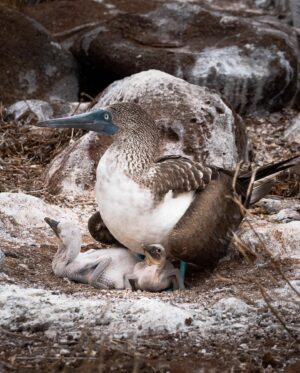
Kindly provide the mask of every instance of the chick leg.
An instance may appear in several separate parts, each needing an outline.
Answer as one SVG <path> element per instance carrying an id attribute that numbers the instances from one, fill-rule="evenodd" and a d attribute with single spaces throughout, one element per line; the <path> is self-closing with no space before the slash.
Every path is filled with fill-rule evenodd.
<path id="1" fill-rule="evenodd" d="M 112 284 L 103 278 L 101 278 L 104 272 L 110 264 L 111 262 L 111 258 L 109 257 L 103 257 L 97 266 L 94 270 L 90 278 L 90 279 L 89 283 L 96 288 L 101 289 L 107 289 L 111 288 L 113 284 Z"/>
<path id="2" fill-rule="evenodd" d="M 81 283 L 83 283 L 87 284 L 91 282 L 91 276 L 102 261 L 103 258 L 99 258 L 96 260 L 91 260 L 88 262 L 84 264 L 78 262 L 76 263 L 70 263 L 66 268 L 66 272 L 65 276 L 71 280 Z"/>
<path id="3" fill-rule="evenodd" d="M 184 290 L 185 288 L 183 280 L 178 269 L 172 269 L 167 271 L 166 270 L 165 277 L 167 278 L 172 277 L 172 280 L 173 290 L 178 290 L 176 289 Z"/>
<path id="4" fill-rule="evenodd" d="M 137 276 L 133 274 L 125 274 L 124 277 L 124 285 L 125 289 L 129 289 L 135 291 L 133 290 L 137 290 L 136 285 L 135 279 L 136 280 L 137 280 Z"/>

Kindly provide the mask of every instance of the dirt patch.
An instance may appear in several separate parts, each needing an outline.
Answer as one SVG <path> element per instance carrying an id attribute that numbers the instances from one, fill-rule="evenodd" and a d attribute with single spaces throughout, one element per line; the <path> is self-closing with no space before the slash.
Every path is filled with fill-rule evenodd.
<path id="1" fill-rule="evenodd" d="M 34 195 L 48 195 L 44 185 L 44 181 L 42 176 L 45 168 L 55 156 L 59 153 L 73 140 L 81 137 L 84 131 L 78 130 L 73 134 L 72 130 L 68 130 L 52 131 L 51 138 L 42 135 L 31 127 L 27 125 L 22 125 L 22 123 L 4 119 L 5 111 L 1 106 L 0 119 L 0 177 L 1 179 L 0 192 L 17 192 L 21 190 Z"/>

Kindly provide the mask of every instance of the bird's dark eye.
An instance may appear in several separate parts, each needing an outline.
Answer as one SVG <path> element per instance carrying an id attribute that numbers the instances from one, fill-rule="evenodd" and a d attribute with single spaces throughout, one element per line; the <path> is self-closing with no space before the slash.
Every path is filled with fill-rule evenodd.
<path id="1" fill-rule="evenodd" d="M 161 249 L 157 249 L 157 252 L 160 253 L 161 251 Z"/>
<path id="2" fill-rule="evenodd" d="M 104 118 L 105 120 L 109 120 L 109 115 L 108 114 L 104 114 Z"/>

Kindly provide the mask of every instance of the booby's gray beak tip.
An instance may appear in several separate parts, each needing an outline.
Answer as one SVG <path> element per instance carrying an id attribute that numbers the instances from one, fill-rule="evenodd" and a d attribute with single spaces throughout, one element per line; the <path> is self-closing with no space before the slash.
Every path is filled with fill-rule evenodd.
<path id="1" fill-rule="evenodd" d="M 45 217 L 44 219 L 47 224 L 48 224 L 57 236 L 58 233 L 58 228 L 59 222 L 55 220 L 48 217 Z"/>
<path id="2" fill-rule="evenodd" d="M 40 121 L 36 123 L 36 126 L 39 127 L 48 127 L 49 125 L 48 126 L 48 121 Z"/>

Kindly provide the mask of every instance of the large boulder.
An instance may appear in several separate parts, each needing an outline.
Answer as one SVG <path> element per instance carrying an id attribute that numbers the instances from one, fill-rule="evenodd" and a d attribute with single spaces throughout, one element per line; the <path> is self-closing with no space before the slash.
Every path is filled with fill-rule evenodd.
<path id="1" fill-rule="evenodd" d="M 77 101 L 78 91 L 77 65 L 72 55 L 61 47 L 40 24 L 13 9 L 0 6 L 1 29 L 0 62 L 0 76 L 1 86 L 0 91 L 1 101 L 7 105 L 19 99 L 27 99 L 31 98 L 46 99 L 62 99 L 72 101 Z"/>
<path id="2" fill-rule="evenodd" d="M 257 215 L 252 215 L 243 221 L 237 232 L 237 234 L 248 248 L 257 255 L 258 263 L 269 261 L 271 258 L 276 260 L 283 259 L 291 259 L 296 261 L 300 259 L 300 203 L 299 199 L 287 198 L 281 198 L 274 196 L 270 196 L 261 200 L 255 205 L 259 210 Z"/>
<path id="3" fill-rule="evenodd" d="M 119 12 L 98 27 L 84 35 L 73 50 L 76 55 L 83 63 L 88 64 L 95 69 L 95 75 L 110 76 L 112 80 L 150 69 L 158 69 L 186 80 L 191 83 L 218 90 L 237 111 L 244 113 L 260 110 L 277 110 L 289 104 L 296 95 L 298 83 L 298 44 L 295 32 L 275 21 L 264 18 L 248 18 L 230 15 L 205 8 L 194 2 L 184 2 L 168 0 L 167 2 L 157 1 L 149 1 L 153 6 L 150 10 L 142 6 L 134 12 Z"/>
<path id="4" fill-rule="evenodd" d="M 70 220 L 78 224 L 80 221 L 74 212 L 68 209 L 49 204 L 34 196 L 22 193 L 8 193 L 0 193 L 0 237 L 2 248 L 6 246 L 7 243 L 18 245 L 34 245 L 44 243 L 49 240 L 51 241 L 53 237 L 53 233 L 43 219 L 47 216 L 59 221 L 66 220 Z"/>
<path id="5" fill-rule="evenodd" d="M 214 0 L 207 2 L 168 0 L 133 1 L 113 0 L 57 0 L 39 4 L 33 7 L 26 7 L 23 11 L 45 26 L 63 45 L 72 50 L 81 61 L 81 87 L 92 95 L 96 94 L 113 81 L 137 72 L 153 68 L 159 69 L 197 84 L 204 85 L 219 90 L 235 109 L 242 113 L 258 110 L 277 110 L 291 102 L 297 88 L 297 47 L 296 31 L 279 23 L 274 16 L 278 13 L 282 17 L 285 11 L 279 7 L 265 6 L 260 2 L 243 0 L 233 2 L 229 0 Z M 259 69 L 257 62 L 260 58 Z"/>
<path id="6" fill-rule="evenodd" d="M 300 220 L 292 220 L 285 223 L 279 223 L 269 222 L 263 219 L 254 219 L 252 222 L 252 230 L 246 222 L 243 223 L 239 229 L 238 234 L 247 247 L 253 252 L 255 252 L 259 261 L 263 261 L 272 259 L 293 259 L 300 260 Z"/>
<path id="7" fill-rule="evenodd" d="M 224 102 L 217 93 L 212 92 L 206 88 L 193 85 L 163 72 L 155 70 L 149 70 L 129 77 L 111 84 L 100 96 L 94 108 L 106 106 L 116 102 L 135 102 L 142 106 L 154 119 L 162 135 L 162 153 L 157 155 L 176 154 L 187 156 L 196 161 L 203 161 L 208 164 L 233 169 L 238 160 L 247 158 L 247 142 L 243 124 L 238 116 Z M 95 180 L 95 168 L 101 156 L 111 142 L 110 138 L 100 137 L 94 133 L 88 133 L 61 153 L 52 163 L 47 173 L 46 180 L 51 193 L 81 194 L 83 190 L 89 190 L 94 188 Z"/>
<path id="8" fill-rule="evenodd" d="M 51 163 L 45 174 L 45 183 L 49 192 L 53 194 L 62 194 L 74 196 L 78 196 L 82 195 L 82 192 L 92 191 L 94 188 L 96 180 L 96 168 L 99 160 L 112 141 L 112 139 L 105 137 L 100 138 L 100 137 L 93 133 L 88 133 L 80 138 L 80 139 L 72 143 L 57 156 L 54 159 Z"/>

